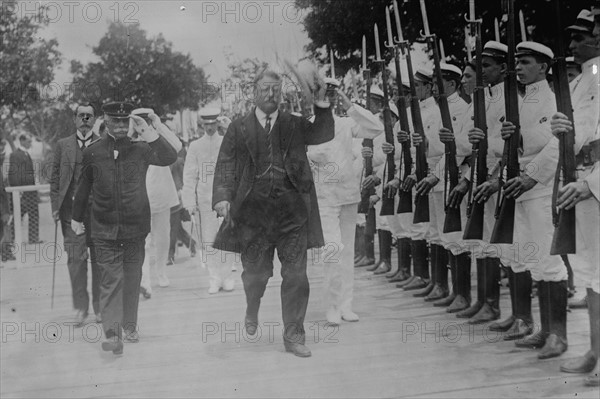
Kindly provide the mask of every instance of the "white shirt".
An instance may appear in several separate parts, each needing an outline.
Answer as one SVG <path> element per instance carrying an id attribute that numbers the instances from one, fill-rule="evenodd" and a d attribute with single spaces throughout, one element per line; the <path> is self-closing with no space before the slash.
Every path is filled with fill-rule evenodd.
<path id="1" fill-rule="evenodd" d="M 258 121 L 263 128 L 264 129 L 266 125 L 267 115 L 267 114 L 258 107 L 256 107 L 255 110 L 255 116 L 257 117 Z M 278 110 L 277 110 L 267 116 L 271 117 L 270 122 L 271 129 L 272 129 L 278 116 Z"/>

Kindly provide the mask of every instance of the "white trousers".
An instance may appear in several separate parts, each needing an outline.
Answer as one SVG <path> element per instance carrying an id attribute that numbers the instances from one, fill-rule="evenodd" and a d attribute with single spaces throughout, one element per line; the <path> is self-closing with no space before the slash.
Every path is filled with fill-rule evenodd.
<path id="1" fill-rule="evenodd" d="M 510 266 L 515 273 L 530 270 L 533 281 L 560 281 L 567 280 L 568 276 L 567 270 L 560 256 L 551 256 L 550 252 L 554 228 L 552 224 L 551 196 L 544 196 L 523 201 L 517 201 L 515 208 L 515 220 L 513 240 L 513 244 L 502 247 L 503 251 L 501 259 L 504 264 Z"/>
<path id="2" fill-rule="evenodd" d="M 588 199 L 580 202 L 576 205 L 576 254 L 569 257 L 575 276 L 586 282 L 586 288 L 592 288 L 595 292 L 600 293 L 600 203 L 594 196 Z M 592 170 L 590 169 L 579 173 L 579 180 L 585 177 Z"/>
<path id="3" fill-rule="evenodd" d="M 431 193 L 430 201 L 434 202 L 434 206 L 437 211 L 437 214 L 435 220 L 436 221 L 439 238 L 443 247 L 451 252 L 455 255 L 471 251 L 472 244 L 462 239 L 464 230 L 466 224 L 467 218 L 466 201 L 462 201 L 460 206 L 461 216 L 461 224 L 462 230 L 460 231 L 448 233 L 444 233 L 443 230 L 445 219 L 445 207 L 443 191 Z"/>
<path id="4" fill-rule="evenodd" d="M 404 213 L 387 216 L 387 225 L 395 238 L 409 238 L 413 240 L 424 240 L 429 229 L 429 223 L 421 223 L 415 224 L 413 223 L 414 217 L 414 213 Z M 396 196 L 395 207 L 396 210 L 398 206 L 398 196 Z M 413 211 L 414 209 L 414 189 L 413 191 Z"/>
<path id="5" fill-rule="evenodd" d="M 210 283 L 216 285 L 221 286 L 225 280 L 232 279 L 231 266 L 228 258 L 233 259 L 234 254 L 224 252 L 213 247 L 213 244 L 220 226 L 222 222 L 222 218 L 217 218 L 215 211 L 211 211 L 200 210 L 200 225 L 202 236 L 202 260 L 206 263 L 208 270 Z"/>
<path id="6" fill-rule="evenodd" d="M 327 308 L 334 306 L 341 310 L 351 311 L 352 307 L 354 280 L 354 246 L 357 208 L 357 204 L 347 204 L 349 205 L 319 207 L 325 242 L 326 243 L 323 255 L 324 275 L 324 301 Z"/>
<path id="7" fill-rule="evenodd" d="M 142 275 L 141 286 L 147 288 L 151 288 L 151 274 L 154 279 L 159 275 L 166 276 L 166 265 L 168 257 L 168 253 L 170 244 L 170 210 L 168 207 L 165 211 L 151 214 L 151 233 L 146 237 L 145 248 L 146 252 L 144 262 L 142 266 Z"/>

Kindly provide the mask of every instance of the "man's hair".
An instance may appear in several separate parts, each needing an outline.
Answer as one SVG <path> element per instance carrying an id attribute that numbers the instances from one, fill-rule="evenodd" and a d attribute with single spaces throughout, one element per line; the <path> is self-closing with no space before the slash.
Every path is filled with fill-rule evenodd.
<path id="1" fill-rule="evenodd" d="M 278 81 L 281 81 L 281 76 L 277 73 L 272 70 L 266 69 L 258 73 L 254 80 L 255 85 L 256 84 L 264 78 L 267 77 L 274 79 Z"/>
<path id="2" fill-rule="evenodd" d="M 90 107 L 93 109 L 94 115 L 95 116 L 97 115 L 97 111 L 95 107 L 92 103 L 81 103 L 83 104 L 78 104 L 75 108 L 73 112 L 73 116 L 76 117 L 78 113 L 79 108 L 84 107 Z"/>
<path id="3" fill-rule="evenodd" d="M 29 138 L 30 138 L 29 134 L 27 133 L 21 133 L 19 136 L 19 141 L 24 141 Z"/>

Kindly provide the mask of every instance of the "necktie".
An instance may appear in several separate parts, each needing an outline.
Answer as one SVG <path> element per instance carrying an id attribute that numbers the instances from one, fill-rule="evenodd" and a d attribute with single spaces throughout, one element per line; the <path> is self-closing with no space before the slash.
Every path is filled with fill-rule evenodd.
<path id="1" fill-rule="evenodd" d="M 265 128 L 267 135 L 267 145 L 270 163 L 272 163 L 272 154 L 271 133 L 271 117 L 267 115 L 266 119 Z"/>

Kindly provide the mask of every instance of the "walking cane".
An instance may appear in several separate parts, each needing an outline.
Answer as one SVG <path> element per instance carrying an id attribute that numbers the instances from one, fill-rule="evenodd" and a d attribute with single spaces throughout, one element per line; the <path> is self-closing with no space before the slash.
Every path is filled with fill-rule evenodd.
<path id="1" fill-rule="evenodd" d="M 202 269 L 208 267 L 204 261 L 203 240 L 202 242 L 201 229 L 196 226 L 196 231 L 197 247 L 197 251 L 200 256 L 201 264 Z M 190 215 L 191 222 L 190 237 L 190 247 L 191 249 L 191 244 L 194 238 L 195 218 L 196 213 L 200 219 L 199 210 L 196 208 L 197 211 Z"/>
<path id="2" fill-rule="evenodd" d="M 55 220 L 54 239 L 53 263 L 52 285 L 51 304 L 51 310 L 53 307 L 54 299 L 55 277 L 56 262 L 57 248 L 57 236 L 58 224 L 58 220 Z"/>

